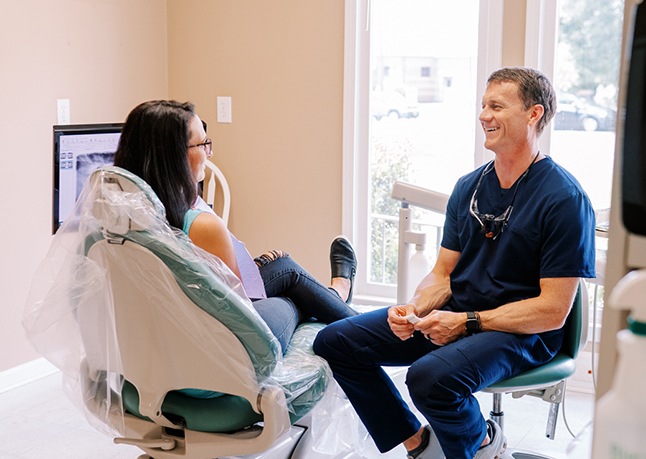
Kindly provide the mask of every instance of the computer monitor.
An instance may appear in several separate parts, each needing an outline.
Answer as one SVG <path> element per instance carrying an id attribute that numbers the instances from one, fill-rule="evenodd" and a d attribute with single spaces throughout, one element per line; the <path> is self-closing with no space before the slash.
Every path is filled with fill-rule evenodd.
<path id="1" fill-rule="evenodd" d="M 113 163 L 115 153 L 117 149 L 122 127 L 121 123 L 105 124 L 61 125 L 53 126 L 53 220 L 52 233 L 55 233 L 73 208 L 89 175 L 100 166 Z"/>
<path id="2" fill-rule="evenodd" d="M 646 237 L 646 137 L 645 133 L 646 125 L 646 6 L 642 4 L 637 7 L 634 22 L 634 27 L 626 97 L 623 145 L 623 161 L 621 181 L 622 189 L 622 210 L 623 224 L 630 233 Z"/>

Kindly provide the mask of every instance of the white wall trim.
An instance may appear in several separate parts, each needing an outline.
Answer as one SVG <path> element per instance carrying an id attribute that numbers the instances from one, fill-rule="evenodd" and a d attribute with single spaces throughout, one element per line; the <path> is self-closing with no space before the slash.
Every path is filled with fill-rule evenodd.
<path id="1" fill-rule="evenodd" d="M 40 358 L 0 372 L 0 394 L 53 374 L 59 371 L 57 368 L 44 358 Z"/>
<path id="2" fill-rule="evenodd" d="M 357 15 L 360 14 L 360 2 L 356 0 L 346 0 L 345 5 L 344 32 L 345 36 L 344 45 L 344 86 L 343 119 L 342 171 L 342 232 L 354 240 L 356 236 L 355 231 L 356 219 L 354 209 L 356 190 L 354 177 L 356 168 L 356 155 L 355 155 L 357 139 L 356 133 L 358 120 L 356 114 L 357 73 L 358 71 L 356 62 L 358 34 L 356 28 Z"/>
<path id="3" fill-rule="evenodd" d="M 485 91 L 485 85 L 489 75 L 502 66 L 504 4 L 504 0 L 480 0 L 480 8 L 478 42 L 476 97 L 476 114 L 480 113 L 481 101 Z M 493 153 L 484 149 L 484 134 L 478 116 L 476 116 L 475 123 L 474 167 L 478 167 L 493 158 Z"/>
<path id="4" fill-rule="evenodd" d="M 369 11 L 369 0 L 345 0 L 344 77 L 343 149 L 342 232 L 351 238 L 359 260 L 366 260 L 369 248 L 367 218 L 358 211 L 368 209 L 368 198 L 365 192 L 368 188 L 367 174 L 358 174 L 357 170 L 367 170 L 369 166 L 367 155 L 360 155 L 359 151 L 368 151 L 369 95 L 370 90 L 369 69 Z M 365 293 L 368 289 L 367 280 L 368 270 L 364 268 L 358 271 L 355 281 L 355 294 Z"/>
<path id="5" fill-rule="evenodd" d="M 528 0 L 526 12 L 525 57 L 524 66 L 537 69 L 547 76 L 554 83 L 558 24 L 558 11 L 557 2 L 545 0 Z M 552 128 L 544 130 L 539 140 L 539 147 L 542 152 L 550 153 Z"/>

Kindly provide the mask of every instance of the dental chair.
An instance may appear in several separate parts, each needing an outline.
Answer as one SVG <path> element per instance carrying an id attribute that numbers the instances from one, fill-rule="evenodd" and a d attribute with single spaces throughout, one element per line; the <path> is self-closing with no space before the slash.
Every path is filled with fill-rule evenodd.
<path id="1" fill-rule="evenodd" d="M 251 305 L 235 276 L 218 260 L 195 247 L 185 235 L 167 226 L 163 207 L 150 187 L 135 175 L 116 167 L 105 167 L 94 172 L 84 190 L 73 216 L 65 223 L 45 264 L 54 266 L 60 252 L 71 260 L 55 266 L 55 282 L 46 282 L 48 291 L 30 302 L 35 305 L 25 316 L 25 329 L 36 348 L 63 371 L 67 392 L 76 398 L 92 425 L 116 437 L 115 443 L 135 445 L 146 453 L 139 458 L 169 459 L 174 458 L 202 459 L 266 453 L 261 456 L 287 458 L 308 433 L 308 414 L 324 394 L 331 377 L 327 364 L 311 352 L 311 343 L 322 325 L 313 323 L 299 325 L 284 356 L 279 343 Z"/>
<path id="2" fill-rule="evenodd" d="M 206 174 L 203 184 L 203 189 L 202 196 L 204 200 L 222 219 L 224 223 L 228 226 L 228 221 L 231 203 L 231 194 L 228 182 L 222 171 L 211 161 L 206 161 Z"/>
<path id="3" fill-rule="evenodd" d="M 564 341 L 561 350 L 551 361 L 541 366 L 494 384 L 482 391 L 493 394 L 493 406 L 489 416 L 504 429 L 504 414 L 502 408 L 502 394 L 510 394 L 515 399 L 528 395 L 540 398 L 550 404 L 546 432 L 546 438 L 554 439 L 560 404 L 564 398 L 567 379 L 574 375 L 576 368 L 575 362 L 579 352 L 587 344 L 588 320 L 588 296 L 585 282 L 580 280 L 576 296 L 565 325 Z M 425 244 L 425 235 L 412 229 L 412 212 L 409 206 L 415 206 L 441 214 L 445 214 L 448 201 L 448 195 L 398 181 L 393 186 L 392 197 L 401 202 L 399 221 L 399 250 L 397 299 L 398 303 L 406 303 L 409 289 L 408 267 L 413 245 Z M 547 456 L 529 452 L 518 451 L 508 448 L 503 457 L 517 459 L 552 459 Z M 441 237 L 438 232 L 438 248 Z"/>

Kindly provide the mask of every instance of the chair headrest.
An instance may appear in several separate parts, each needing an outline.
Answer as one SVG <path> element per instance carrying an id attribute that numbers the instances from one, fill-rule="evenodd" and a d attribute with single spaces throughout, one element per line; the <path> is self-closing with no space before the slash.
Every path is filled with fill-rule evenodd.
<path id="1" fill-rule="evenodd" d="M 124 235 L 131 231 L 151 230 L 157 226 L 159 221 L 165 221 L 165 208 L 148 184 L 137 176 L 124 169 L 113 166 L 108 166 L 97 169 L 89 178 L 89 191 L 94 197 L 91 213 L 104 232 L 115 235 Z"/>

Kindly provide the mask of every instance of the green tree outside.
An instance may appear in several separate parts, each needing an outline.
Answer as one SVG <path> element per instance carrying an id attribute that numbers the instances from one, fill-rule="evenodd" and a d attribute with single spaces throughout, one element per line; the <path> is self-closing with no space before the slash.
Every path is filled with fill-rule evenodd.
<path id="1" fill-rule="evenodd" d="M 559 31 L 559 60 L 564 63 L 559 70 L 559 74 L 556 80 L 560 83 L 559 91 L 574 93 L 592 99 L 596 94 L 598 88 L 618 84 L 621 47 L 621 36 L 616 30 L 622 30 L 623 18 L 624 0 L 561 0 Z M 616 90 L 613 99 L 605 102 L 616 105 Z"/>
<path id="2" fill-rule="evenodd" d="M 408 156 L 414 147 L 409 139 L 380 137 L 374 136 L 372 145 L 370 163 L 372 165 L 370 173 L 371 185 L 371 200 L 370 207 L 372 216 L 370 233 L 371 237 L 370 246 L 370 281 L 379 283 L 396 284 L 397 273 L 398 227 L 397 221 L 388 221 L 376 216 L 384 216 L 397 217 L 399 210 L 399 202 L 391 198 L 393 185 L 396 180 L 408 181 L 410 168 Z"/>

